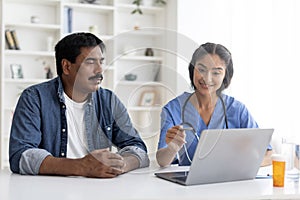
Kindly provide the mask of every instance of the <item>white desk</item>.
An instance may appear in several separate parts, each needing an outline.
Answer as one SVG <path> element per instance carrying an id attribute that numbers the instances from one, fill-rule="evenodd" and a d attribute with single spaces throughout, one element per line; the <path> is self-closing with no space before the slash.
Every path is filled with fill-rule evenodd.
<path id="1" fill-rule="evenodd" d="M 211 184 L 192 186 L 183 186 L 154 177 L 154 172 L 159 171 L 171 171 L 180 168 L 176 166 L 173 166 L 168 168 L 162 169 L 155 167 L 148 169 L 139 169 L 112 179 L 98 179 L 78 177 L 39 176 L 29 176 L 13 174 L 8 170 L 4 170 L 0 171 L 0 200 L 20 200 L 25 199 L 36 200 L 61 200 L 59 199 L 69 200 L 113 199 L 178 199 L 182 200 L 193 199 L 223 199 L 291 199 L 300 199 L 299 187 L 299 183 L 290 180 L 286 180 L 284 188 L 276 188 L 272 186 L 272 179 L 260 179 L 232 182 Z"/>

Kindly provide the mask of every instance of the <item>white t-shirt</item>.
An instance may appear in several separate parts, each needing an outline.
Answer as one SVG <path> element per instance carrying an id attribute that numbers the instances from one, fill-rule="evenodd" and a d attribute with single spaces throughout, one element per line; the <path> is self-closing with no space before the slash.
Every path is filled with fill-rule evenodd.
<path id="1" fill-rule="evenodd" d="M 84 119 L 84 106 L 87 101 L 80 103 L 75 102 L 71 99 L 64 93 L 66 108 L 66 113 L 68 132 L 67 153 L 67 158 L 81 158 L 88 154 L 88 148 L 86 139 L 86 135 Z"/>

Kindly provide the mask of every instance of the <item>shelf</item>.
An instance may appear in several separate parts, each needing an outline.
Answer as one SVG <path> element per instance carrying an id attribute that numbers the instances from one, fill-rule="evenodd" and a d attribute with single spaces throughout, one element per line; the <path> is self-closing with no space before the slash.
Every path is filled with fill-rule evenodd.
<path id="1" fill-rule="evenodd" d="M 141 29 L 133 30 L 129 30 L 125 29 L 121 31 L 119 31 L 119 34 L 129 35 L 136 36 L 146 36 L 159 37 L 163 35 L 165 31 L 165 30 L 157 28 L 139 28 Z"/>
<path id="2" fill-rule="evenodd" d="M 121 57 L 118 59 L 123 60 L 139 61 L 160 61 L 160 63 L 163 59 L 162 57 L 152 56 L 136 56 L 126 55 Z"/>
<path id="3" fill-rule="evenodd" d="M 6 48 L 5 53 L 5 55 L 10 56 L 8 55 L 19 56 L 39 56 L 54 57 L 54 52 L 40 51 L 32 51 L 16 50 L 7 50 Z"/>
<path id="4" fill-rule="evenodd" d="M 56 5 L 61 1 L 59 0 L 9 0 L 9 3 L 21 3 L 25 4 L 32 3 L 46 5 Z"/>
<path id="5" fill-rule="evenodd" d="M 20 84 L 18 83 L 25 84 L 32 84 L 44 82 L 48 80 L 51 80 L 49 79 L 14 79 L 6 78 L 4 81 L 7 83 Z"/>
<path id="6" fill-rule="evenodd" d="M 113 6 L 105 5 L 90 4 L 76 3 L 64 3 L 63 6 L 68 7 L 70 7 L 77 10 L 81 10 L 86 11 L 87 9 L 90 13 L 91 11 L 93 12 L 98 11 L 96 12 L 107 13 L 111 13 L 115 8 Z"/>
<path id="7" fill-rule="evenodd" d="M 59 31 L 60 29 L 60 25 L 54 24 L 41 24 L 35 23 L 37 24 L 31 23 L 6 23 L 5 26 L 7 28 L 13 27 L 14 28 L 18 28 L 18 27 L 22 28 L 26 28 L 41 29 L 48 30 Z"/>

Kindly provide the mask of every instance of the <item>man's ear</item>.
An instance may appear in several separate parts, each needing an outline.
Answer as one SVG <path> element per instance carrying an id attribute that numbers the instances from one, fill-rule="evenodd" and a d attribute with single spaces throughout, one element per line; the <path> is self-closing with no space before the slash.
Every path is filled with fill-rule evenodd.
<path id="1" fill-rule="evenodd" d="M 63 74 L 67 74 L 66 75 L 70 74 L 71 62 L 66 59 L 62 59 L 61 63 L 62 67 Z"/>

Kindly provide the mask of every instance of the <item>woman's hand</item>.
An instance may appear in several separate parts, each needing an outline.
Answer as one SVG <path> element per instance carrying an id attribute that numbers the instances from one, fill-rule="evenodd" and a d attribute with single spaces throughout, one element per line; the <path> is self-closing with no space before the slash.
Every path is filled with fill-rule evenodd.
<path id="1" fill-rule="evenodd" d="M 162 167 L 164 167 L 170 165 L 174 159 L 177 153 L 182 147 L 186 142 L 185 140 L 186 136 L 185 131 L 184 131 L 182 126 L 178 125 L 176 126 L 174 126 L 167 131 L 165 140 L 168 145 L 166 148 L 162 148 L 157 151 L 156 156 L 158 164 Z"/>
<path id="2" fill-rule="evenodd" d="M 186 142 L 185 140 L 186 136 L 185 132 L 182 127 L 183 126 L 176 125 L 178 126 L 174 126 L 168 130 L 166 134 L 166 142 L 174 151 L 178 152 Z"/>

